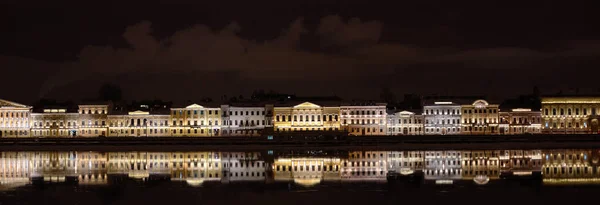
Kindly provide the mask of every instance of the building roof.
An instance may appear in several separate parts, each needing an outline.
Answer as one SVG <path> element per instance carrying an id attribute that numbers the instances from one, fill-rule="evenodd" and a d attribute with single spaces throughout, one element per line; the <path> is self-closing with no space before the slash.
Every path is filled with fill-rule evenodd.
<path id="1" fill-rule="evenodd" d="M 10 101 L 6 100 L 0 99 L 0 107 L 8 107 L 25 108 L 31 108 L 31 106 L 29 106 L 25 105 Z"/>

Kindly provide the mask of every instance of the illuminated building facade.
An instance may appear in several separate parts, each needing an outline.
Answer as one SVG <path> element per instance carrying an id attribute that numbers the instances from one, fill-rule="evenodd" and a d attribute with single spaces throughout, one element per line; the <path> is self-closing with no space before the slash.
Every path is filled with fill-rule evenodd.
<path id="1" fill-rule="evenodd" d="M 272 123 L 267 116 L 269 110 L 265 107 L 239 107 L 227 105 L 221 105 L 222 115 L 223 117 L 222 134 L 226 136 L 240 136 L 257 135 L 263 130 L 267 127 L 272 127 Z"/>
<path id="2" fill-rule="evenodd" d="M 167 114 L 150 114 L 150 112 L 144 111 L 134 111 L 124 115 L 108 115 L 109 127 L 109 137 L 149 137 L 164 136 L 169 134 L 170 128 L 168 124 L 170 116 Z"/>
<path id="3" fill-rule="evenodd" d="M 498 134 L 499 114 L 499 105 L 491 104 L 484 100 L 477 100 L 470 105 L 461 105 L 461 111 L 462 133 L 467 134 Z"/>
<path id="4" fill-rule="evenodd" d="M 32 125 L 31 128 L 31 135 L 35 137 L 73 137 L 77 136 L 79 115 L 78 113 L 67 113 L 65 109 L 44 109 L 42 113 L 32 113 L 31 116 Z"/>
<path id="5" fill-rule="evenodd" d="M 422 115 L 418 115 L 413 112 L 407 111 L 397 112 L 392 114 L 388 114 L 387 119 L 387 135 L 424 135 L 424 130 L 423 125 L 424 119 Z"/>
<path id="6" fill-rule="evenodd" d="M 78 127 L 79 129 L 77 136 L 90 137 L 107 136 L 108 128 L 107 119 L 108 113 L 108 105 L 79 105 L 79 112 L 78 110 L 79 116 L 78 123 L 80 123 Z"/>
<path id="7" fill-rule="evenodd" d="M 457 104 L 450 102 L 434 102 L 433 104 L 425 105 L 423 109 L 423 114 L 425 122 L 424 127 L 426 135 L 450 135 L 459 134 L 461 131 L 461 106 Z"/>
<path id="8" fill-rule="evenodd" d="M 210 108 L 201 106 L 197 104 L 193 104 L 183 108 L 171 108 L 170 121 L 171 136 L 219 136 L 222 123 L 220 108 Z"/>
<path id="9" fill-rule="evenodd" d="M 30 118 L 32 110 L 32 107 L 0 99 L 0 137 L 30 137 Z"/>
<path id="10" fill-rule="evenodd" d="M 325 107 L 308 102 L 306 102 L 290 107 L 274 107 L 274 127 L 275 131 L 334 131 L 340 130 L 340 107 Z"/>
<path id="11" fill-rule="evenodd" d="M 542 128 L 544 133 L 552 133 L 556 134 L 561 133 L 567 134 L 588 133 L 598 133 L 599 121 L 598 115 L 600 111 L 600 97 L 544 97 L 542 100 Z"/>
<path id="12" fill-rule="evenodd" d="M 387 117 L 386 108 L 386 104 L 382 104 L 380 103 L 376 104 L 372 103 L 373 104 L 357 104 L 341 106 L 340 108 L 341 118 L 341 125 L 342 129 L 348 131 L 352 135 L 385 135 L 386 131 L 386 115 Z"/>
<path id="13" fill-rule="evenodd" d="M 500 112 L 499 116 L 500 120 L 499 129 L 500 134 L 536 134 L 541 133 L 542 125 L 541 127 L 542 120 L 541 116 L 541 112 L 537 111 L 533 111 L 530 109 L 520 109 L 513 109 L 508 112 Z"/>

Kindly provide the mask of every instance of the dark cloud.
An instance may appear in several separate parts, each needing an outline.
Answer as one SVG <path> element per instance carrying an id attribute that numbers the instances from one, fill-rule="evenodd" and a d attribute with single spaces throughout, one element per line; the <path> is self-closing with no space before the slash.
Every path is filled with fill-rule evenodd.
<path id="1" fill-rule="evenodd" d="M 241 36 L 245 25 L 234 21 L 218 28 L 202 24 L 196 24 L 176 31 L 165 38 L 156 38 L 153 22 L 143 21 L 125 28 L 122 37 L 128 45 L 121 47 L 110 45 L 87 45 L 79 52 L 77 60 L 60 63 L 56 63 L 9 57 L 0 57 L 0 62 L 4 68 L 12 68 L 3 86 L 21 82 L 17 79 L 28 79 L 22 88 L 9 90 L 3 89 L 1 98 L 14 98 L 18 100 L 32 100 L 28 95 L 39 97 L 79 98 L 95 96 L 97 88 L 104 82 L 113 82 L 122 85 L 127 99 L 158 98 L 181 100 L 194 100 L 206 96 L 216 97 L 223 94 L 234 95 L 249 93 L 254 89 L 262 88 L 308 95 L 325 95 L 336 94 L 344 97 L 377 98 L 381 87 L 385 85 L 390 86 L 399 93 L 419 92 L 424 94 L 439 93 L 466 94 L 484 94 L 501 96 L 529 92 L 534 85 L 542 84 L 550 90 L 566 84 L 565 76 L 585 79 L 591 82 L 598 77 L 598 71 L 593 71 L 600 63 L 595 59 L 599 54 L 600 45 L 595 41 L 569 41 L 553 50 L 514 46 L 481 48 L 437 47 L 412 45 L 382 41 L 381 36 L 385 30 L 382 22 L 374 20 L 363 20 L 332 15 L 320 18 L 314 30 L 308 29 L 305 18 L 296 18 L 275 38 L 264 41 Z M 308 50 L 299 45 L 306 36 L 315 36 L 322 50 Z M 564 75 L 552 71 L 567 68 L 571 72 L 590 73 L 584 76 L 573 74 Z M 572 85 L 594 87 L 592 83 L 572 83 Z M 326 50 L 333 47 L 337 48 L 337 53 Z"/>

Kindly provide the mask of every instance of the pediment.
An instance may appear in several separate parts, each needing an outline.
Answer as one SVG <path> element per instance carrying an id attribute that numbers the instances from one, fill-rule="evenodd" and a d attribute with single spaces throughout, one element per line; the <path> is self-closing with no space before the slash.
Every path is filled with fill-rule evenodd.
<path id="1" fill-rule="evenodd" d="M 132 115 L 147 115 L 150 113 L 148 112 L 138 110 L 136 111 L 130 112 L 127 114 Z"/>
<path id="2" fill-rule="evenodd" d="M 192 104 L 186 107 L 187 108 L 205 108 L 203 106 L 196 104 Z"/>
<path id="3" fill-rule="evenodd" d="M 486 107 L 490 104 L 487 101 L 483 100 L 476 100 L 472 105 L 478 108 Z"/>
<path id="4" fill-rule="evenodd" d="M 23 108 L 27 108 L 30 107 L 22 104 L 21 104 L 5 100 L 0 99 L 0 107 L 8 107 Z"/>
<path id="5" fill-rule="evenodd" d="M 408 111 L 400 111 L 402 112 L 397 112 L 398 115 L 414 115 L 415 113 Z"/>
<path id="6" fill-rule="evenodd" d="M 304 102 L 304 103 L 299 104 L 293 107 L 296 108 L 321 108 L 321 106 L 308 102 Z"/>

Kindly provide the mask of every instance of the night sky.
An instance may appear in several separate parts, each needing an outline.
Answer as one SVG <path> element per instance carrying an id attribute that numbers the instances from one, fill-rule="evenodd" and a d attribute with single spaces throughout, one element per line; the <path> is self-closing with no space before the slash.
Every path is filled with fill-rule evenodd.
<path id="1" fill-rule="evenodd" d="M 595 91 L 600 90 L 600 17 L 598 7 L 590 1 L 452 1 L 444 0 L 367 2 L 363 1 L 220 1 L 216 3 L 177 0 L 128 3 L 109 0 L 95 6 L 87 1 L 48 1 L 40 2 L 8 0 L 0 4 L 0 64 L 2 70 L 0 98 L 29 104 L 42 97 L 74 100 L 96 96 L 99 86 L 107 82 L 120 85 L 127 100 L 159 98 L 176 101 L 196 100 L 206 97 L 249 95 L 255 88 L 304 95 L 337 95 L 344 98 L 378 99 L 382 87 L 389 87 L 399 96 L 405 93 L 460 95 L 486 95 L 498 99 L 531 93 L 535 85 L 545 94 L 577 88 Z"/>

